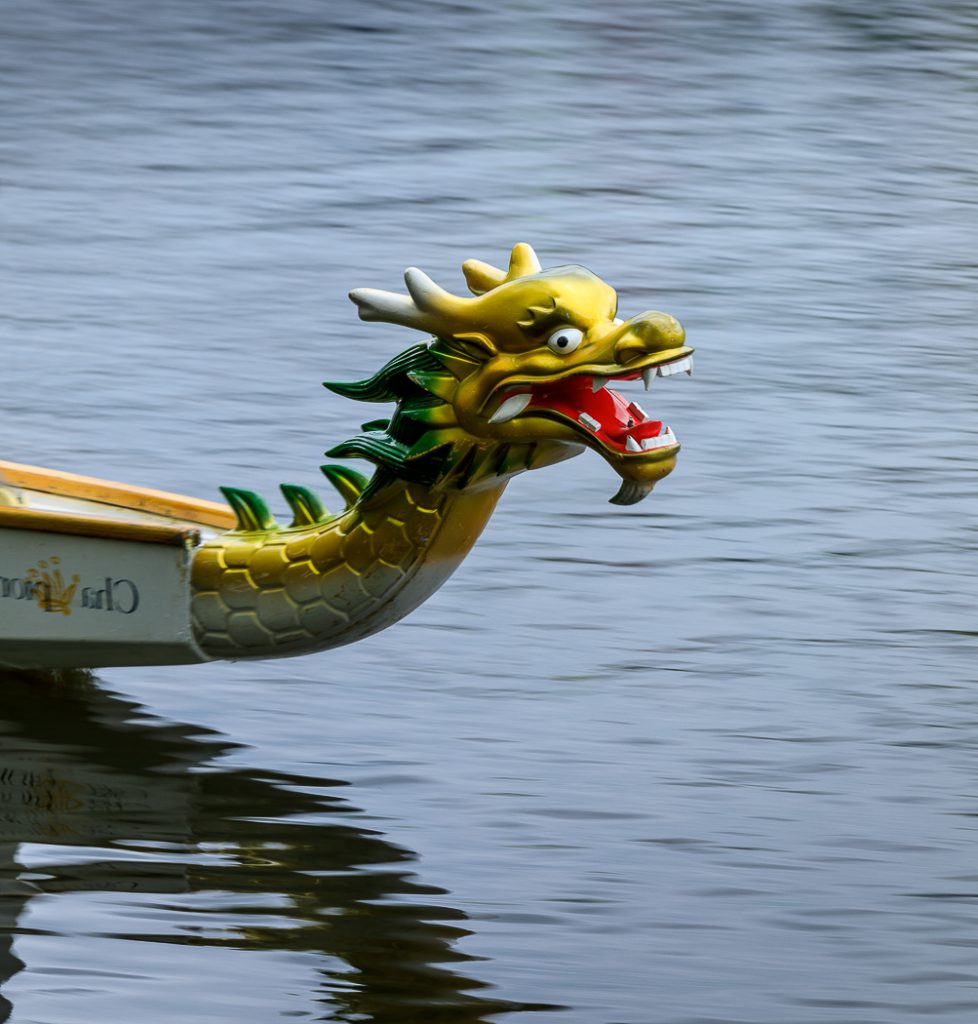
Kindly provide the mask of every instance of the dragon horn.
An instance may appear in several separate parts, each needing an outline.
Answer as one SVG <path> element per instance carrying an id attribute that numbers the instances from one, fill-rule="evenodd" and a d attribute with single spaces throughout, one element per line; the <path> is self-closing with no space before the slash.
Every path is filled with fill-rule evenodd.
<path id="1" fill-rule="evenodd" d="M 405 271 L 404 278 L 410 295 L 417 307 L 425 312 L 443 316 L 449 316 L 456 311 L 460 300 L 443 289 L 421 270 L 415 267 L 410 267 Z"/>
<path id="2" fill-rule="evenodd" d="M 408 296 L 371 288 L 359 288 L 350 292 L 349 297 L 358 307 L 361 320 L 392 323 L 424 330 L 428 329 L 429 317 L 422 312 Z"/>
<path id="3" fill-rule="evenodd" d="M 355 289 L 348 294 L 351 299 L 358 307 L 360 318 L 367 321 L 379 321 L 397 324 L 436 334 L 451 333 L 453 322 L 461 311 L 462 304 L 471 301 L 453 295 L 441 288 L 429 277 L 417 268 L 411 267 L 405 271 L 405 280 L 410 296 L 368 288 Z"/>
<path id="4" fill-rule="evenodd" d="M 474 294 L 481 295 L 504 283 L 526 276 L 540 272 L 542 267 L 532 247 L 526 243 L 519 243 L 512 248 L 508 271 L 504 272 L 489 264 L 473 259 L 465 261 L 461 267 L 469 288 Z"/>
<path id="5" fill-rule="evenodd" d="M 488 264 L 476 259 L 468 259 L 462 265 L 462 270 L 469 288 L 475 295 L 481 295 L 503 283 L 506 279 L 506 273 Z"/>
<path id="6" fill-rule="evenodd" d="M 508 272 L 506 276 L 507 280 L 512 280 L 516 278 L 538 273 L 542 270 L 540 262 L 531 246 L 526 243 L 517 243 L 512 250 Z"/>

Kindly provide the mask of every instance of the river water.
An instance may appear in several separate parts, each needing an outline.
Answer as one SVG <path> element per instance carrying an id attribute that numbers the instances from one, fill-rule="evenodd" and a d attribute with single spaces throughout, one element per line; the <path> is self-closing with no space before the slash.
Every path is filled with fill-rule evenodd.
<path id="1" fill-rule="evenodd" d="M 222 483 L 273 494 L 280 479 L 318 487 L 320 456 L 367 415 L 318 383 L 367 375 L 417 338 L 402 329 L 360 323 L 344 294 L 353 286 L 395 288 L 410 263 L 458 291 L 463 258 L 503 262 L 514 241 L 531 241 L 546 265 L 580 261 L 619 288 L 623 316 L 656 307 L 680 317 L 697 352 L 697 375 L 659 382 L 649 401 L 685 444 L 677 470 L 640 506 L 608 506 L 618 480 L 593 454 L 517 480 L 462 570 L 408 621 L 351 648 L 284 662 L 112 671 L 56 684 L 4 675 L 0 692 L 0 1017 L 18 1024 L 321 1021 L 619 1024 L 907 1024 L 922 1018 L 971 1024 L 978 1013 L 978 748 L 975 325 L 978 320 L 978 15 L 971 3 L 696 0 L 692 2 L 254 2 L 7 0 L 0 29 L 0 311 L 3 317 L 0 457 L 211 497 Z"/>

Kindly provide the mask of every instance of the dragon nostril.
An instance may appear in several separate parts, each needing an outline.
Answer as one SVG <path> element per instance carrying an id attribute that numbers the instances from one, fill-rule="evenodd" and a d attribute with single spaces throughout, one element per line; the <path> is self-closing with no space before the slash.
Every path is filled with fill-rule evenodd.
<path id="1" fill-rule="evenodd" d="M 682 346 L 685 339 L 685 332 L 681 324 L 671 315 L 659 312 L 647 312 L 627 321 L 626 329 L 615 346 L 615 357 L 622 363 L 627 363 L 650 353 L 662 351 Z"/>

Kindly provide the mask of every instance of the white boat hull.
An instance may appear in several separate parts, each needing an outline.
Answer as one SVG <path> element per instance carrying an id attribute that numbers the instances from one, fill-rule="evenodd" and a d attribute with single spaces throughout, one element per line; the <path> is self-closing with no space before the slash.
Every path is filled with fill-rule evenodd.
<path id="1" fill-rule="evenodd" d="M 0 461 L 0 665 L 20 668 L 103 667 L 119 665 L 192 663 L 209 660 L 194 642 L 190 613 L 192 558 L 201 541 L 235 519 L 223 505 Z"/>
<path id="2" fill-rule="evenodd" d="M 21 667 L 57 667 L 84 664 L 96 667 L 147 662 L 181 663 L 205 660 L 193 642 L 189 609 L 189 576 L 191 551 L 185 546 L 58 534 L 18 529 L 0 529 L 0 664 Z"/>

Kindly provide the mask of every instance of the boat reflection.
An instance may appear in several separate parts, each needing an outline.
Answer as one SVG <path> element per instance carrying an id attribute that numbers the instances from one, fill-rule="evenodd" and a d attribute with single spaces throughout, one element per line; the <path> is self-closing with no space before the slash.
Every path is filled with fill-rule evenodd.
<path id="1" fill-rule="evenodd" d="M 322 1004 L 323 1020 L 418 1021 L 476 1024 L 488 1015 L 532 1008 L 474 993 L 483 985 L 459 972 L 459 966 L 473 959 L 453 947 L 466 934 L 464 914 L 441 903 L 442 890 L 420 885 L 409 869 L 415 855 L 373 831 L 339 820 L 357 809 L 331 791 L 343 782 L 222 766 L 219 759 L 235 746 L 227 738 L 203 728 L 153 719 L 137 705 L 80 676 L 56 681 L 3 671 L 0 682 L 0 988 L 26 966 L 17 955 L 18 918 L 34 895 L 79 892 L 201 894 L 213 926 L 182 927 L 162 921 L 159 935 L 128 935 L 130 939 L 322 954 L 321 986 L 312 996 Z M 9 1019 L 12 1006 L 0 996 L 0 1022 Z M 44 867 L 27 872 L 40 849 Z M 167 912 L 178 920 L 182 908 L 177 904 Z"/>

